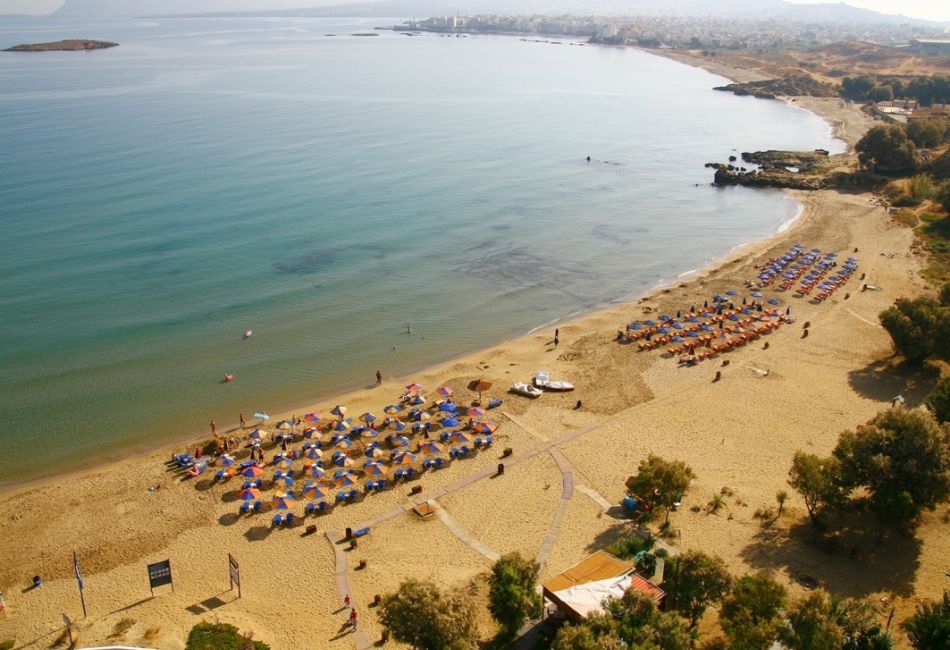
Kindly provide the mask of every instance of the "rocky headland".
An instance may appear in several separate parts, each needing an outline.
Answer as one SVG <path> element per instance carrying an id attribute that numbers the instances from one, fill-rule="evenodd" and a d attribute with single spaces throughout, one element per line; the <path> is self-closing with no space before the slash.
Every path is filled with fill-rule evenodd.
<path id="1" fill-rule="evenodd" d="M 732 156 L 729 164 L 717 163 L 707 163 L 705 167 L 715 169 L 714 184 L 719 186 L 734 185 L 741 185 L 753 187 L 774 187 L 807 190 L 815 190 L 829 187 L 829 182 L 837 184 L 827 172 L 830 165 L 829 151 L 819 149 L 812 151 L 789 151 L 773 150 L 741 153 L 742 161 L 757 168 L 751 169 L 735 164 Z"/>
<path id="2" fill-rule="evenodd" d="M 780 77 L 779 78 L 728 84 L 714 88 L 715 90 L 732 92 L 740 96 L 752 96 L 765 99 L 775 99 L 779 96 L 796 96 L 835 97 L 838 93 L 836 86 L 818 81 L 807 75 Z"/>
<path id="3" fill-rule="evenodd" d="M 120 44 L 113 42 L 83 39 L 71 39 L 52 42 L 29 44 L 23 44 L 8 48 L 2 51 L 13 52 L 30 52 L 53 51 L 85 51 L 112 48 Z"/>

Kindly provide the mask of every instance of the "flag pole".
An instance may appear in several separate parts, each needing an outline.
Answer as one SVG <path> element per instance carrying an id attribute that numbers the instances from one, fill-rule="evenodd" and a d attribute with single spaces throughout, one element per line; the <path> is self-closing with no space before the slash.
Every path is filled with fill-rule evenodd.
<path id="1" fill-rule="evenodd" d="M 84 596 L 84 584 L 80 572 L 76 553 L 74 550 L 73 555 L 74 570 L 77 581 L 79 592 L 83 613 L 83 617 L 87 618 L 87 611 Z"/>

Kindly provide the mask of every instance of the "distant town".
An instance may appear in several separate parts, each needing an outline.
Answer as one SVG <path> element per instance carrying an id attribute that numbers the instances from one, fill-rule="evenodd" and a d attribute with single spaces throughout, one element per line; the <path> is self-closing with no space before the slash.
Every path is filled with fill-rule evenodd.
<path id="1" fill-rule="evenodd" d="M 469 16 L 435 17 L 422 20 L 408 21 L 395 29 L 406 31 L 513 33 L 582 37 L 596 43 L 650 47 L 701 49 L 798 49 L 858 41 L 893 47 L 898 46 L 916 47 L 931 52 L 950 52 L 950 36 L 942 28 L 907 24 L 851 24 L 836 22 L 812 23 L 791 23 L 772 20 L 747 20 L 677 17 L 616 17 L 475 15 Z"/>

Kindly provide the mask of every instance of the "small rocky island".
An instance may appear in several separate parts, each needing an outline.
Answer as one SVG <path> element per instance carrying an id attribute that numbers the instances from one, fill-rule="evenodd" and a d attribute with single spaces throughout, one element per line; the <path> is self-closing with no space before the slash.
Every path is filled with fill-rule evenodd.
<path id="1" fill-rule="evenodd" d="M 120 44 L 113 42 L 83 39 L 73 39 L 53 42 L 30 44 L 23 44 L 2 50 L 9 52 L 30 52 L 53 51 L 87 51 L 92 50 L 105 49 L 118 46 Z"/>
<path id="2" fill-rule="evenodd" d="M 828 150 L 817 149 L 813 151 L 782 151 L 774 150 L 755 152 L 743 152 L 741 156 L 743 161 L 752 165 L 758 165 L 757 169 L 750 170 L 744 167 L 731 164 L 707 163 L 705 167 L 715 169 L 714 184 L 720 186 L 735 185 L 812 190 L 834 187 L 837 179 L 827 173 L 830 162 Z M 734 157 L 729 157 L 732 162 Z"/>

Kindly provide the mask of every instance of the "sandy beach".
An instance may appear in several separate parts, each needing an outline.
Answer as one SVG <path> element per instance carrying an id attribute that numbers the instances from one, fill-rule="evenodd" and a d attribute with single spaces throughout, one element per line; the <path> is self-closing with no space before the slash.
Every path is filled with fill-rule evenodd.
<path id="1" fill-rule="evenodd" d="M 624 481 L 649 452 L 689 462 L 698 477 L 672 519 L 676 547 L 720 554 L 736 575 L 767 568 L 776 571 L 796 595 L 809 577 L 836 594 L 869 596 L 880 602 L 884 618 L 893 604 L 898 621 L 947 587 L 950 546 L 945 507 L 926 517 L 917 538 L 832 553 L 809 544 L 802 499 L 792 491 L 784 516 L 767 530 L 751 515 L 760 506 L 772 506 L 797 449 L 827 454 L 840 432 L 872 417 L 899 392 L 915 408 L 930 389 L 927 381 L 889 371 L 890 342 L 876 315 L 896 298 L 923 291 L 909 230 L 895 223 L 867 194 L 795 193 L 804 215 L 783 233 L 741 249 L 709 269 L 633 303 L 622 303 L 559 325 L 560 344 L 553 346 L 554 327 L 403 377 L 387 378 L 381 385 L 294 410 L 327 414 L 335 403 L 346 404 L 354 416 L 394 402 L 409 382 L 453 388 L 459 404 L 476 398 L 466 387 L 473 378 L 494 382 L 484 399 L 505 399 L 490 417 L 499 424 L 493 447 L 419 479 L 304 521 L 318 532 L 305 536 L 303 526 L 272 530 L 268 513 L 238 516 L 237 479 L 215 485 L 208 472 L 194 480 L 168 470 L 166 451 L 12 491 L 0 497 L 0 585 L 8 608 L 0 617 L 0 641 L 15 637 L 15 648 L 48 648 L 61 636 L 64 611 L 77 621 L 81 645 L 123 642 L 155 648 L 183 648 L 188 629 L 201 620 L 229 622 L 277 648 L 353 648 L 380 638 L 372 600 L 411 576 L 481 590 L 493 557 L 514 550 L 543 562 L 542 579 L 557 573 L 629 530 L 629 523 L 605 511 L 624 496 Z M 656 313 L 674 313 L 733 287 L 743 295 L 757 265 L 785 251 L 794 242 L 860 258 L 860 272 L 882 290 L 861 292 L 857 277 L 821 305 L 769 287 L 764 293 L 789 305 L 798 321 L 721 358 L 692 367 L 681 367 L 658 351 L 642 352 L 613 340 L 625 323 Z M 841 103 L 798 99 L 797 103 L 828 118 L 850 144 L 865 127 L 863 113 Z M 577 384 L 576 393 L 546 394 L 534 402 L 505 392 L 514 380 L 528 381 L 538 369 Z M 145 563 L 170 560 L 176 584 L 149 592 Z M 83 569 L 89 615 L 83 620 L 70 560 L 75 550 Z M 346 588 L 362 618 L 358 634 L 347 633 L 341 591 Z M 228 590 L 227 553 L 241 562 L 243 598 Z M 372 529 L 352 552 L 334 541 L 348 527 Z M 725 488 L 732 494 L 719 514 L 691 511 Z M 438 515 L 422 521 L 411 508 L 431 498 L 437 502 Z M 503 475 L 492 477 L 504 447 L 514 450 Z M 483 639 L 495 632 L 487 613 L 480 620 Z M 810 336 L 801 339 L 801 323 L 811 321 Z M 29 589 L 33 575 L 41 575 L 43 587 Z"/>

